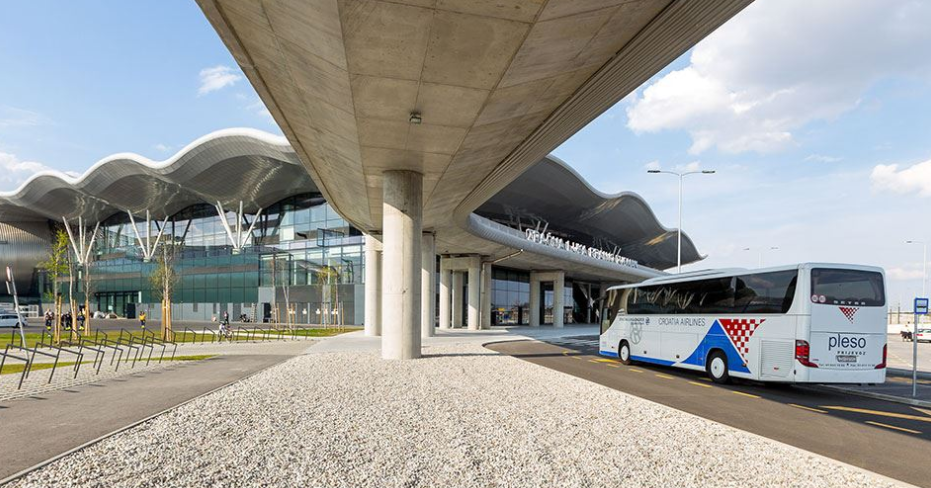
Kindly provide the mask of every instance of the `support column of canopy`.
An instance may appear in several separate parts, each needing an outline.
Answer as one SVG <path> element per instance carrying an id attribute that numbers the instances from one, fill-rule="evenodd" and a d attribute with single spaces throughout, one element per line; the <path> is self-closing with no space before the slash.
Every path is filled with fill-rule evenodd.
<path id="1" fill-rule="evenodd" d="M 442 263 L 445 258 L 441 258 L 440 275 L 439 300 L 439 329 L 449 329 L 451 325 L 451 300 L 452 272 L 444 268 Z"/>
<path id="2" fill-rule="evenodd" d="M 468 298 L 467 325 L 469 330 L 479 330 L 480 326 L 479 317 L 480 319 L 480 292 L 481 280 L 480 276 L 481 268 L 481 258 L 478 256 L 470 256 L 467 274 L 468 272 Z"/>
<path id="3" fill-rule="evenodd" d="M 463 307 L 464 303 L 463 294 L 464 277 L 462 272 L 458 271 L 453 271 L 452 274 L 452 328 L 461 328 L 463 325 Z"/>
<path id="4" fill-rule="evenodd" d="M 220 201 L 219 200 L 215 206 L 221 222 L 231 244 L 233 254 L 239 254 L 244 247 L 249 244 L 254 228 L 260 217 L 262 210 L 260 207 L 255 214 L 252 222 L 249 226 L 247 231 L 243 234 L 243 222 L 247 223 L 243 209 L 243 201 L 239 201 L 239 208 L 236 214 L 236 221 L 234 226 L 230 226 L 226 213 Z"/>
<path id="5" fill-rule="evenodd" d="M 387 359 L 413 359 L 421 356 L 421 337 L 420 333 L 421 315 L 421 270 L 422 264 L 421 247 L 423 206 L 422 201 L 422 174 L 402 169 L 383 172 L 383 252 L 382 287 L 382 358 Z"/>
<path id="6" fill-rule="evenodd" d="M 563 271 L 557 271 L 553 280 L 553 327 L 560 328 L 564 327 L 564 305 L 565 301 L 564 297 L 565 275 Z"/>
<path id="7" fill-rule="evenodd" d="M 132 229 L 136 237 L 140 251 L 143 255 L 143 262 L 150 262 L 157 250 L 169 218 L 167 215 L 158 230 L 154 244 L 151 240 L 151 228 L 152 224 L 150 211 L 146 210 L 146 231 L 145 242 L 141 236 L 132 213 L 127 211 L 130 221 Z"/>
<path id="8" fill-rule="evenodd" d="M 491 301 L 492 293 L 491 289 L 492 279 L 492 264 L 489 262 L 484 262 L 482 265 L 481 277 L 482 275 L 481 294 L 481 313 L 480 324 L 482 329 L 490 329 L 491 323 Z"/>
<path id="9" fill-rule="evenodd" d="M 435 305 L 436 288 L 435 269 L 436 265 L 435 244 L 435 236 L 431 233 L 424 233 L 422 236 L 421 247 L 422 256 L 421 277 L 422 286 L 421 301 L 421 337 L 431 337 L 435 335 Z"/>
<path id="10" fill-rule="evenodd" d="M 530 311 L 530 326 L 535 327 L 540 326 L 541 294 L 541 284 L 539 274 L 535 272 L 530 272 L 530 301 L 529 305 Z"/>
<path id="11" fill-rule="evenodd" d="M 380 336 L 382 332 L 381 327 L 381 316 L 382 284 L 381 279 L 382 257 L 381 243 L 373 236 L 365 235 L 365 307 L 364 332 L 366 336 Z"/>

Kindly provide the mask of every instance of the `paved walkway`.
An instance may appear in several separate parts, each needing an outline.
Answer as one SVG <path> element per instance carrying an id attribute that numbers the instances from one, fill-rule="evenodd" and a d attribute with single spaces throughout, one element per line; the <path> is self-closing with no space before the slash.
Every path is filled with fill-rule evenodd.
<path id="1" fill-rule="evenodd" d="M 46 393 L 36 396 L 0 403 L 0 476 L 0 480 L 73 449 L 97 438 L 126 427 L 217 388 L 243 378 L 301 353 L 309 346 L 311 342 L 298 341 L 260 344 L 253 345 L 251 353 L 243 353 L 249 346 L 237 344 L 234 350 L 208 360 L 179 364 L 167 369 L 143 372 Z M 221 353 L 216 347 L 203 346 L 204 350 L 211 349 L 213 353 Z"/>

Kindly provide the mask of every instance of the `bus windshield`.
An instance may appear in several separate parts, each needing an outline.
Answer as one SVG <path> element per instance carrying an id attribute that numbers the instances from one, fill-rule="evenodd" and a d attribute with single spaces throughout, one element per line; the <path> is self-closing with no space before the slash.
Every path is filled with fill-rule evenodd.
<path id="1" fill-rule="evenodd" d="M 878 272 L 841 269 L 820 269 L 816 268 L 811 270 L 812 290 L 813 297 L 817 296 L 819 302 L 838 305 L 883 306 L 885 302 L 883 280 L 882 274 Z"/>

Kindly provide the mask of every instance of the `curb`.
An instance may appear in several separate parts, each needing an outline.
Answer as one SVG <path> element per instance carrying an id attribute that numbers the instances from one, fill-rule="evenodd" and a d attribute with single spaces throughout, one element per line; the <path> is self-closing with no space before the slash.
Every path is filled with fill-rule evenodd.
<path id="1" fill-rule="evenodd" d="M 931 407 L 931 401 L 914 399 L 910 398 L 873 392 L 851 389 L 830 385 L 820 385 L 816 386 L 808 386 L 808 388 L 828 390 L 836 392 L 869 398 L 883 400 L 912 406 L 927 407 Z"/>
<path id="2" fill-rule="evenodd" d="M 17 480 L 33 472 L 70 455 L 92 446 L 104 440 L 129 430 L 194 401 L 228 387 L 240 381 L 247 379 L 273 367 L 280 365 L 281 362 L 266 367 L 232 381 L 226 383 L 208 391 L 129 424 L 116 430 L 98 437 L 43 461 L 33 466 L 20 471 L 0 480 L 0 487 Z M 209 358 L 204 361 L 209 361 L 214 358 Z"/>

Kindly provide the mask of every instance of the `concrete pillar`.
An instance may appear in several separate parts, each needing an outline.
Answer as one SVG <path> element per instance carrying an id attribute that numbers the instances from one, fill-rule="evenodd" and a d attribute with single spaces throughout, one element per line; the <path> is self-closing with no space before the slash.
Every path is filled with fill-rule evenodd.
<path id="1" fill-rule="evenodd" d="M 491 308 L 492 292 L 491 288 L 492 280 L 492 267 L 491 263 L 482 263 L 481 311 L 480 323 L 482 329 L 490 329 L 491 323 Z"/>
<path id="2" fill-rule="evenodd" d="M 440 329 L 450 329 L 451 311 L 451 279 L 452 281 L 451 271 L 443 268 L 441 263 L 439 295 L 440 302 L 439 307 L 439 325 Z"/>
<path id="3" fill-rule="evenodd" d="M 421 306 L 421 337 L 431 337 L 435 335 L 435 298 L 436 294 L 435 279 L 435 266 L 436 262 L 435 247 L 435 235 L 425 232 L 422 236 L 422 256 L 421 279 L 422 283 Z"/>
<path id="4" fill-rule="evenodd" d="M 564 292 L 565 281 L 564 272 L 556 272 L 556 275 L 553 281 L 553 326 L 557 328 L 562 328 L 564 325 L 564 305 L 565 307 Z"/>
<path id="5" fill-rule="evenodd" d="M 421 357 L 421 351 L 421 259 L 422 215 L 422 174 L 413 171 L 393 170 L 383 172 L 383 251 L 382 284 L 382 357 L 386 359 L 411 359 Z"/>
<path id="6" fill-rule="evenodd" d="M 536 327 L 540 326 L 541 294 L 541 289 L 539 276 L 535 272 L 531 272 L 530 277 L 530 301 L 529 305 L 530 309 L 530 326 Z"/>
<path id="7" fill-rule="evenodd" d="M 461 328 L 463 324 L 463 273 L 458 271 L 453 271 L 452 274 L 452 327 L 457 328 Z"/>
<path id="8" fill-rule="evenodd" d="M 467 324 L 469 330 L 479 330 L 480 326 L 480 311 L 481 307 L 480 300 L 480 293 L 481 279 L 480 275 L 481 269 L 481 259 L 478 255 L 469 258 L 468 275 L 468 303 Z"/>
<path id="9" fill-rule="evenodd" d="M 365 239 L 365 280 L 364 289 L 365 293 L 364 326 L 364 332 L 366 336 L 381 336 L 381 278 L 382 256 L 380 242 L 374 237 L 366 234 Z"/>

